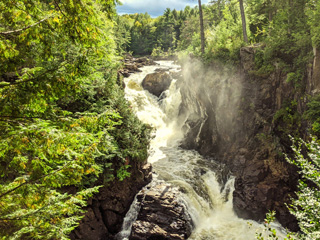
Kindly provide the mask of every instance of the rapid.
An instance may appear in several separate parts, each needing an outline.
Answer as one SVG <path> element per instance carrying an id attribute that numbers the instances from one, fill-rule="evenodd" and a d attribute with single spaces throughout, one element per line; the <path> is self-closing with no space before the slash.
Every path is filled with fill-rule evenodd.
<path id="1" fill-rule="evenodd" d="M 143 122 L 150 125 L 154 128 L 154 137 L 151 142 L 149 161 L 152 165 L 155 173 L 153 178 L 167 182 L 178 188 L 188 211 L 195 225 L 193 232 L 189 239 L 196 240 L 211 240 L 215 239 L 220 240 L 245 240 L 256 239 L 256 232 L 264 232 L 264 226 L 254 221 L 241 219 L 236 216 L 233 210 L 233 203 L 234 177 L 225 172 L 223 165 L 219 164 L 213 159 L 204 158 L 195 151 L 182 149 L 178 146 L 184 136 L 182 129 L 183 119 L 179 118 L 179 108 L 181 101 L 181 95 L 175 79 L 172 82 L 169 89 L 164 93 L 165 97 L 158 98 L 142 88 L 141 83 L 144 78 L 147 74 L 152 73 L 158 68 L 171 69 L 167 71 L 178 71 L 181 67 L 175 64 L 171 61 L 159 61 L 157 66 L 146 66 L 142 68 L 142 72 L 133 74 L 129 77 L 124 79 L 126 86 L 125 90 L 126 96 L 138 118 Z M 127 215 L 134 214 L 137 209 L 134 202 Z M 279 231 L 278 235 L 279 239 L 283 239 L 285 233 Z M 131 224 L 125 220 L 125 224 Z"/>

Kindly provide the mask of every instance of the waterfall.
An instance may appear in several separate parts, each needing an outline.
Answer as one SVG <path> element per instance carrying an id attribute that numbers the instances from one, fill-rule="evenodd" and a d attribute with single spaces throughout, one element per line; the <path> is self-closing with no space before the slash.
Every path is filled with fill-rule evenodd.
<path id="1" fill-rule="evenodd" d="M 142 72 L 134 74 L 125 79 L 126 87 L 126 97 L 139 119 L 145 123 L 150 125 L 155 128 L 154 137 L 151 142 L 150 155 L 148 160 L 153 166 L 155 173 L 154 178 L 170 183 L 178 188 L 181 192 L 189 212 L 195 224 L 195 228 L 189 239 L 200 240 L 211 239 L 224 240 L 246 240 L 255 239 L 256 232 L 263 232 L 264 226 L 254 221 L 241 219 L 236 216 L 233 210 L 232 201 L 232 196 L 234 188 L 234 177 L 230 176 L 226 182 L 222 182 L 222 166 L 212 159 L 206 159 L 194 151 L 180 148 L 179 143 L 183 137 L 182 124 L 178 119 L 179 108 L 181 101 L 181 95 L 175 79 L 165 94 L 166 97 L 160 101 L 158 98 L 146 91 L 141 86 L 141 82 L 148 73 L 153 73 L 156 68 L 170 69 L 170 71 L 176 71 L 180 66 L 176 65 L 170 61 L 159 61 L 159 66 L 148 66 L 141 68 Z M 128 214 L 125 223 L 127 232 L 131 230 L 128 226 L 128 222 L 133 221 L 135 211 L 137 212 L 138 208 L 135 201 L 132 207 Z M 286 234 L 279 231 L 279 239 L 283 239 Z"/>

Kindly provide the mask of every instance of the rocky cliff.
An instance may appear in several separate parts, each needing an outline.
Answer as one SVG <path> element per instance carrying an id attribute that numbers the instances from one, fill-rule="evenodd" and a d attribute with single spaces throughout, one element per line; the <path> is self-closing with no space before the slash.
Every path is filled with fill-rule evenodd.
<path id="1" fill-rule="evenodd" d="M 283 153 L 290 153 L 290 142 L 286 132 L 281 130 L 283 122 L 279 121 L 282 109 L 289 104 L 294 105 L 297 115 L 301 114 L 306 108 L 306 94 L 317 92 L 317 81 L 314 76 L 319 60 L 315 59 L 313 68 L 309 69 L 304 80 L 298 91 L 294 83 L 286 82 L 287 76 L 278 68 L 270 74 L 256 74 L 255 61 L 256 47 L 246 47 L 241 49 L 241 66 L 230 68 L 221 64 L 214 64 L 204 67 L 194 59 L 183 64 L 184 77 L 181 81 L 181 91 L 183 102 L 181 107 L 180 114 L 186 134 L 186 140 L 182 145 L 187 148 L 196 149 L 203 155 L 212 156 L 225 163 L 228 168 L 236 178 L 234 197 L 234 209 L 240 217 L 263 220 L 268 210 L 276 210 L 278 220 L 285 226 L 293 230 L 297 230 L 296 220 L 290 215 L 285 205 L 295 193 L 298 176 L 294 167 L 288 164 L 284 158 Z M 292 113 L 291 127 L 302 135 L 306 133 L 305 128 L 306 124 L 302 121 L 296 122 Z"/>
<path id="2" fill-rule="evenodd" d="M 110 240 L 114 239 L 116 234 L 120 231 L 125 216 L 135 196 L 140 190 L 143 187 L 150 182 L 152 177 L 150 164 L 143 163 L 139 163 L 130 170 L 131 176 L 122 181 L 115 181 L 108 184 L 101 188 L 98 194 L 97 194 L 90 200 L 88 205 L 85 209 L 86 213 L 78 228 L 74 230 L 70 236 L 71 240 Z"/>

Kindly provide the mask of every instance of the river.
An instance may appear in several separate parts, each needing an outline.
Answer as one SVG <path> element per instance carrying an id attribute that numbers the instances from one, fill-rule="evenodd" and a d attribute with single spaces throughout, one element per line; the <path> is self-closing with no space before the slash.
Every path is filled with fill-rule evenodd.
<path id="1" fill-rule="evenodd" d="M 256 232 L 263 232 L 264 228 L 263 225 L 251 220 L 244 220 L 237 217 L 233 211 L 232 198 L 234 187 L 234 177 L 228 176 L 223 182 L 221 171 L 224 167 L 213 159 L 206 159 L 194 151 L 180 148 L 179 144 L 183 137 L 181 125 L 178 121 L 179 108 L 181 101 L 181 95 L 174 79 L 170 87 L 165 94 L 166 97 L 160 100 L 155 96 L 144 90 L 141 86 L 142 81 L 147 74 L 152 73 L 158 68 L 170 69 L 170 71 L 178 71 L 179 66 L 170 61 L 158 61 L 159 65 L 142 67 L 142 72 L 133 74 L 129 77 L 124 79 L 126 86 L 125 90 L 127 99 L 130 103 L 138 118 L 145 123 L 150 125 L 155 128 L 154 137 L 151 142 L 149 162 L 153 165 L 154 174 L 153 178 L 163 180 L 178 188 L 195 225 L 193 232 L 189 239 L 198 240 L 246 240 L 255 239 Z M 284 234 L 280 233 L 279 239 L 283 239 Z"/>

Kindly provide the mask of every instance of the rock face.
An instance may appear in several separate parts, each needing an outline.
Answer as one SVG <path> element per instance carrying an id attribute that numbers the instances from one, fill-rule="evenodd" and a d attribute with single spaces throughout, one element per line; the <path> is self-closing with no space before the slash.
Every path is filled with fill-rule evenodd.
<path id="1" fill-rule="evenodd" d="M 204 155 L 214 157 L 225 164 L 236 178 L 234 196 L 234 209 L 240 217 L 263 221 L 268 210 L 276 210 L 278 219 L 282 225 L 296 231 L 297 225 L 294 217 L 290 214 L 285 205 L 296 190 L 298 176 L 296 168 L 286 162 L 282 153 L 290 153 L 290 142 L 288 137 L 278 131 L 278 127 L 274 117 L 287 101 L 294 99 L 297 103 L 297 109 L 302 113 L 306 107 L 306 100 L 301 93 L 295 91 L 294 84 L 286 82 L 286 74 L 279 69 L 269 75 L 259 75 L 255 72 L 254 63 L 256 47 L 246 47 L 241 49 L 241 65 L 238 69 L 232 70 L 222 65 L 217 64 L 204 68 L 195 59 L 191 59 L 191 65 L 183 66 L 184 81 L 181 85 L 182 104 L 179 112 L 186 135 L 186 140 L 182 145 L 187 148 L 195 149 Z M 304 80 L 306 92 L 311 95 L 316 89 L 311 70 L 308 79 Z M 301 134 L 305 133 L 302 127 Z"/>
<path id="2" fill-rule="evenodd" d="M 185 207 L 179 199 L 178 195 L 179 193 L 168 184 L 161 183 L 154 186 L 151 189 L 140 192 L 137 197 L 138 201 L 141 206 L 137 219 L 133 224 L 131 234 L 129 240 L 144 240 L 148 239 L 167 240 L 182 240 L 186 239 L 190 236 L 192 227 L 191 218 L 186 211 Z"/>
<path id="3" fill-rule="evenodd" d="M 239 105 L 244 114 L 239 116 L 239 135 L 243 137 L 246 142 L 242 141 L 238 138 L 231 146 L 236 150 L 225 157 L 233 168 L 233 172 L 237 173 L 234 196 L 234 208 L 238 215 L 245 218 L 252 218 L 258 220 L 262 220 L 268 210 L 277 210 L 277 217 L 281 224 L 292 230 L 298 230 L 295 218 L 289 213 L 285 203 L 290 203 L 290 196 L 295 196 L 298 175 L 295 167 L 287 163 L 282 154 L 290 152 L 290 142 L 288 142 L 288 137 L 277 132 L 277 128 L 274 116 L 288 99 L 301 98 L 294 95 L 294 87 L 292 83 L 287 83 L 286 79 L 286 75 L 279 70 L 268 76 L 259 76 L 250 73 L 254 68 L 255 48 L 249 47 L 241 49 L 242 71 L 242 81 L 243 91 L 242 96 L 245 96 L 245 100 Z M 242 162 L 242 164 L 237 164 L 237 162 Z"/>
<path id="4" fill-rule="evenodd" d="M 162 94 L 161 93 L 168 89 L 171 83 L 172 79 L 172 78 L 168 73 L 161 71 L 153 73 L 147 75 L 144 79 L 142 83 L 142 87 L 148 91 L 152 94 L 158 97 Z"/>
<path id="5" fill-rule="evenodd" d="M 120 231 L 124 217 L 128 210 L 135 196 L 143 186 L 150 182 L 152 177 L 150 164 L 142 163 L 132 169 L 131 172 L 131 177 L 121 182 L 114 182 L 107 186 L 100 188 L 99 193 L 95 195 L 93 199 L 91 199 L 86 209 L 86 213 L 78 228 L 73 231 L 69 237 L 73 240 L 110 240 L 114 239 L 115 234 Z"/>

